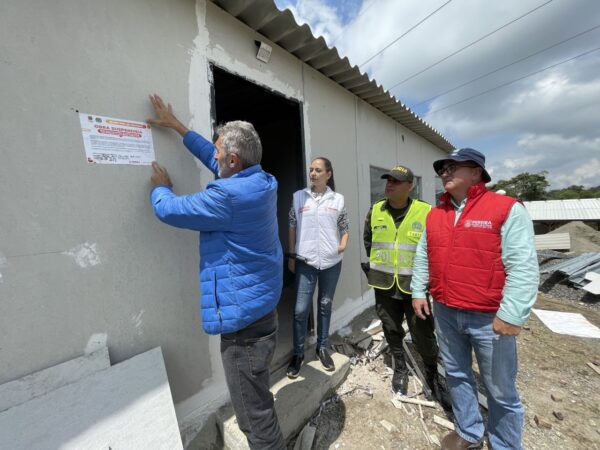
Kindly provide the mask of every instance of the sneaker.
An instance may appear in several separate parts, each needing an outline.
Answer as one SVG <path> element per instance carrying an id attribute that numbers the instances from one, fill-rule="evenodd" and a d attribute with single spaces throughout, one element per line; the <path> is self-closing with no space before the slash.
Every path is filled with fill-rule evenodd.
<path id="1" fill-rule="evenodd" d="M 323 366 L 325 370 L 330 371 L 331 371 L 335 370 L 335 366 L 333 361 L 328 351 L 325 347 L 320 347 L 322 348 L 317 348 L 316 353 L 317 358 L 319 359 Z"/>
<path id="2" fill-rule="evenodd" d="M 441 442 L 441 446 L 442 450 L 461 450 L 476 449 L 480 449 L 482 445 L 482 441 L 475 443 L 470 442 L 459 436 L 454 430 L 443 438 Z"/>
<path id="3" fill-rule="evenodd" d="M 292 379 L 297 378 L 299 374 L 299 372 L 304 360 L 304 355 L 294 355 L 287 369 L 287 376 Z"/>

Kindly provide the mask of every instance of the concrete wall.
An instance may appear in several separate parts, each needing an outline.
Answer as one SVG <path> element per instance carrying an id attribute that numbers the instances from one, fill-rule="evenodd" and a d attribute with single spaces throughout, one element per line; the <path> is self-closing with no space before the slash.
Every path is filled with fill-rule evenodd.
<path id="1" fill-rule="evenodd" d="M 256 60 L 254 39 L 265 39 L 211 3 L 190 0 L 168 1 L 65 0 L 58 2 L 3 0 L 0 7 L 0 172 L 3 185 L 0 208 L 0 384 L 75 357 L 106 340 L 113 364 L 156 346 L 162 347 L 183 438 L 188 443 L 208 414 L 227 399 L 219 353 L 218 337 L 208 337 L 202 332 L 198 312 L 197 234 L 168 227 L 154 219 L 148 200 L 149 167 L 87 165 L 76 111 L 142 121 L 151 113 L 147 95 L 155 91 L 172 103 L 181 120 L 206 136 L 212 133 L 209 67 L 211 63 L 303 103 L 306 162 L 319 155 L 329 156 L 334 165 L 337 190 L 345 195 L 351 222 L 351 236 L 334 305 L 333 330 L 343 326 L 355 315 L 372 304 L 372 296 L 360 271 L 359 260 L 365 258 L 361 237 L 364 217 L 369 207 L 369 165 L 388 167 L 403 162 L 423 177 L 424 200 L 434 201 L 432 162 L 444 153 L 275 45 L 268 65 Z M 175 133 L 153 129 L 157 160 L 168 167 L 179 194 L 200 190 L 213 177 L 186 152 Z"/>

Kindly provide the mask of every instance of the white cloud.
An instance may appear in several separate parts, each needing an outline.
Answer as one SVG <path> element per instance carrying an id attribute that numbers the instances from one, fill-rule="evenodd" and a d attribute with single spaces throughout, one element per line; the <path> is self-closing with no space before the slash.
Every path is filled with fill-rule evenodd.
<path id="1" fill-rule="evenodd" d="M 307 24 L 311 27 L 312 33 L 316 36 L 323 36 L 328 43 L 333 39 L 342 33 L 343 29 L 341 19 L 337 14 L 335 9 L 320 0 L 300 0 L 294 3 L 289 1 L 283 2 L 278 2 L 278 7 L 283 9 L 287 8 L 293 13 L 294 17 L 299 24 Z"/>
<path id="2" fill-rule="evenodd" d="M 556 189 L 574 185 L 595 186 L 600 185 L 600 138 L 586 139 L 579 137 L 566 137 L 559 135 L 524 135 L 517 143 L 515 148 L 496 153 L 488 160 L 493 180 L 506 179 L 523 172 L 537 173 L 543 171 L 548 171 L 547 179 L 551 184 L 551 188 Z"/>
<path id="3" fill-rule="evenodd" d="M 600 184 L 593 175 L 594 161 L 600 158 L 600 128 L 597 123 L 600 112 L 600 51 L 557 66 L 529 77 L 525 76 L 597 47 L 600 40 L 600 29 L 596 29 L 434 100 L 422 108 L 424 119 L 459 147 L 475 146 L 487 155 L 494 178 L 513 176 L 521 172 L 547 170 L 553 188 L 575 183 L 591 185 Z M 392 90 L 396 97 L 410 106 L 569 38 L 600 23 L 600 3 L 596 0 L 575 0 L 575 2 L 552 2 Z M 452 2 L 363 67 L 387 89 L 543 3 L 538 0 L 506 0 L 499 2 L 482 2 L 478 0 L 463 0 Z M 426 2 L 415 0 L 375 0 L 375 6 L 365 0 L 356 19 L 350 22 L 335 46 L 355 64 L 364 61 L 447 1 Z M 342 22 L 334 17 L 336 11 L 322 0 L 302 0 L 295 3 L 296 13 L 310 24 L 314 33 L 334 37 Z M 439 112 L 427 113 L 520 78 L 524 79 Z"/>

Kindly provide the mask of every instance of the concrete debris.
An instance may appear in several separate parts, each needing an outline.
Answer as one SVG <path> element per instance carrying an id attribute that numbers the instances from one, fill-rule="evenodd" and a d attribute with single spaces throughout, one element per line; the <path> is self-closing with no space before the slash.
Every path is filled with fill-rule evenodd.
<path id="1" fill-rule="evenodd" d="M 382 340 L 377 342 L 371 349 L 367 350 L 366 355 L 369 360 L 374 360 L 389 349 L 389 345 L 384 337 Z"/>
<path id="2" fill-rule="evenodd" d="M 358 391 L 364 393 L 371 398 L 373 398 L 373 391 L 371 387 L 366 385 L 360 385 L 356 386 L 352 389 L 339 394 L 340 397 L 353 394 L 353 393 Z"/>
<path id="3" fill-rule="evenodd" d="M 446 428 L 450 430 L 454 430 L 455 428 L 454 424 L 446 419 L 444 419 L 436 415 L 433 415 L 433 419 L 434 423 L 435 423 Z"/>
<path id="4" fill-rule="evenodd" d="M 381 420 L 380 423 L 384 429 L 389 432 L 399 432 L 400 430 L 393 424 L 385 420 Z"/>
<path id="5" fill-rule="evenodd" d="M 378 342 L 383 340 L 384 339 L 384 335 L 383 331 L 380 332 L 372 335 L 372 337 L 373 341 L 377 341 Z"/>
<path id="6" fill-rule="evenodd" d="M 395 396 L 392 400 L 393 403 L 395 400 L 399 402 L 425 406 L 428 407 L 433 408 L 437 408 L 438 404 L 432 401 L 423 400 L 412 398 L 400 394 Z"/>
<path id="7" fill-rule="evenodd" d="M 534 420 L 538 428 L 547 429 L 552 429 L 552 424 L 545 419 L 537 415 L 535 415 L 534 418 Z"/>
<path id="8" fill-rule="evenodd" d="M 563 400 L 563 396 L 559 394 L 551 394 L 551 399 L 555 402 L 562 402 Z"/>
<path id="9" fill-rule="evenodd" d="M 587 362 L 587 365 L 592 369 L 599 375 L 600 375 L 600 367 L 594 363 L 592 362 Z"/>
<path id="10" fill-rule="evenodd" d="M 368 349 L 373 341 L 372 337 L 370 336 L 357 343 L 357 347 L 364 351 Z"/>
<path id="11" fill-rule="evenodd" d="M 312 448 L 316 432 L 316 426 L 315 426 L 309 422 L 302 430 L 297 438 L 294 446 L 294 450 L 311 450 Z"/>
<path id="12" fill-rule="evenodd" d="M 382 332 L 383 329 L 381 320 L 378 320 L 374 319 L 371 323 L 370 325 L 363 329 L 362 330 L 362 331 L 372 335 Z"/>
<path id="13" fill-rule="evenodd" d="M 562 412 L 557 411 L 553 411 L 552 413 L 559 421 L 563 421 L 564 420 L 564 416 Z"/>

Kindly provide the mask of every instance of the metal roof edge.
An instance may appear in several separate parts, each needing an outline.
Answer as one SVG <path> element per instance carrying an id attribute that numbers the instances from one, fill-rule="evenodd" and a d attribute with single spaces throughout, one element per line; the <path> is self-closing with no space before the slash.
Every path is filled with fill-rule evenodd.
<path id="1" fill-rule="evenodd" d="M 279 10 L 273 0 L 209 0 L 228 13 L 311 67 L 406 128 L 448 153 L 455 148 L 445 137 L 394 96 L 374 79 L 370 78 L 367 72 L 361 72 L 357 65 L 351 65 L 347 57 L 342 58 L 335 46 L 329 47 L 323 36 L 315 37 L 308 24 L 298 24 L 290 9 Z M 386 113 L 393 107 L 393 114 Z M 363 98 L 360 93 L 368 94 Z M 372 94 L 378 92 L 377 96 Z"/>

